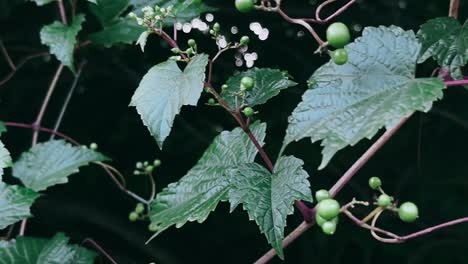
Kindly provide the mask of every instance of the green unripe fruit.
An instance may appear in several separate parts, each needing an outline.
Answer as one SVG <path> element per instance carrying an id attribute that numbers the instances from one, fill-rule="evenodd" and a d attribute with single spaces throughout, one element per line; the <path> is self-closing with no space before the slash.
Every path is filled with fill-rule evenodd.
<path id="1" fill-rule="evenodd" d="M 193 48 L 188 48 L 185 52 L 186 54 L 190 56 L 194 54 L 194 52 Z"/>
<path id="2" fill-rule="evenodd" d="M 235 0 L 235 6 L 238 11 L 245 13 L 249 12 L 254 9 L 254 0 Z"/>
<path id="3" fill-rule="evenodd" d="M 328 221 L 322 217 L 317 213 L 315 214 L 315 218 L 317 225 L 322 226 L 323 224 L 324 223 Z M 339 218 L 340 217 L 336 217 L 329 221 L 336 222 L 334 223 L 338 224 Z"/>
<path id="4" fill-rule="evenodd" d="M 135 211 L 138 215 L 139 214 L 143 213 L 145 209 L 143 204 L 142 203 L 138 203 L 135 209 Z"/>
<path id="5" fill-rule="evenodd" d="M 193 48 L 194 47 L 196 46 L 196 41 L 193 39 L 189 39 L 187 43 L 188 43 L 189 46 Z"/>
<path id="6" fill-rule="evenodd" d="M 323 232 L 328 235 L 332 235 L 334 234 L 336 230 L 337 224 L 332 221 L 328 221 L 324 223 L 323 223 L 321 227 Z"/>
<path id="7" fill-rule="evenodd" d="M 136 164 L 136 168 L 141 169 L 143 168 L 143 163 L 141 162 L 137 162 Z"/>
<path id="8" fill-rule="evenodd" d="M 215 99 L 211 98 L 208 100 L 208 104 L 210 105 L 214 105 L 216 103 Z"/>
<path id="9" fill-rule="evenodd" d="M 156 160 L 155 159 L 153 163 L 154 167 L 159 167 L 161 164 L 161 160 L 157 159 Z"/>
<path id="10" fill-rule="evenodd" d="M 254 111 L 251 107 L 248 107 L 244 108 L 243 112 L 246 117 L 250 117 L 254 115 Z"/>
<path id="11" fill-rule="evenodd" d="M 225 84 L 221 86 L 221 89 L 224 90 L 228 88 L 228 85 Z"/>
<path id="12" fill-rule="evenodd" d="M 317 208 L 317 213 L 323 218 L 327 220 L 331 220 L 339 215 L 340 211 L 340 205 L 336 200 L 332 199 L 325 199 L 318 203 Z"/>
<path id="13" fill-rule="evenodd" d="M 375 190 L 376 190 L 382 186 L 382 180 L 381 182 L 380 178 L 376 177 L 371 177 L 369 180 L 368 185 L 369 183 L 370 188 L 374 189 Z"/>
<path id="14" fill-rule="evenodd" d="M 98 146 L 96 143 L 91 143 L 90 145 L 90 149 L 93 150 L 97 150 Z"/>
<path id="15" fill-rule="evenodd" d="M 219 32 L 221 28 L 219 23 L 215 23 L 213 26 L 213 30 L 216 32 Z"/>
<path id="16" fill-rule="evenodd" d="M 349 43 L 351 38 L 349 29 L 346 25 L 340 22 L 336 22 L 336 23 L 331 24 L 327 29 L 326 33 L 328 44 L 338 49 L 342 48 L 347 44 Z"/>
<path id="17" fill-rule="evenodd" d="M 317 201 L 317 202 L 321 202 L 323 200 L 328 199 L 330 198 L 330 194 L 327 190 L 321 189 L 322 190 L 318 190 L 315 194 L 315 197 Z"/>
<path id="18" fill-rule="evenodd" d="M 241 87 L 243 87 L 247 90 L 249 90 L 253 88 L 254 86 L 254 79 L 251 77 L 246 76 L 241 79 Z"/>
<path id="19" fill-rule="evenodd" d="M 157 224 L 152 223 L 148 226 L 148 230 L 151 232 L 157 232 L 159 228 Z"/>
<path id="20" fill-rule="evenodd" d="M 250 38 L 247 36 L 243 36 L 240 40 L 240 44 L 244 46 L 248 45 L 250 41 Z"/>
<path id="21" fill-rule="evenodd" d="M 418 208 L 414 203 L 410 202 L 406 202 L 402 204 L 401 204 L 398 211 L 399 216 L 402 221 L 407 222 L 413 222 L 419 217 L 419 213 Z"/>
<path id="22" fill-rule="evenodd" d="M 147 173 L 151 173 L 154 169 L 154 166 L 150 166 L 152 165 L 148 166 L 145 168 L 145 170 Z"/>
<path id="23" fill-rule="evenodd" d="M 343 65 L 347 63 L 348 61 L 348 52 L 344 49 L 338 49 L 332 52 L 332 58 L 335 63 L 335 64 L 339 65 Z"/>
<path id="24" fill-rule="evenodd" d="M 384 208 L 385 208 L 391 205 L 393 199 L 391 197 L 386 194 L 382 194 L 378 197 L 377 202 L 378 206 Z"/>
<path id="25" fill-rule="evenodd" d="M 135 222 L 138 218 L 138 213 L 134 212 L 131 212 L 129 215 L 129 219 L 131 222 Z"/>
<path id="26" fill-rule="evenodd" d="M 174 48 L 173 49 L 172 47 L 171 52 L 175 54 L 179 54 L 180 53 L 180 49 L 176 47 Z"/>

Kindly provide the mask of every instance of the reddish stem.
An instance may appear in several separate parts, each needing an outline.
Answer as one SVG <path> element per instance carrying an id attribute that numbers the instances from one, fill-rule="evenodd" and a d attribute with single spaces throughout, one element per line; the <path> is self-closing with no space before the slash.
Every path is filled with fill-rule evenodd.
<path id="1" fill-rule="evenodd" d="M 463 80 L 458 80 L 446 81 L 444 82 L 447 87 L 454 86 L 461 86 L 468 85 L 468 79 L 464 79 L 466 78 L 465 76 Z"/>
<path id="2" fill-rule="evenodd" d="M 37 127 L 38 130 L 52 134 L 59 136 L 74 144 L 75 145 L 79 146 L 81 144 L 77 142 L 77 141 L 70 137 L 58 131 L 55 131 L 55 130 L 42 127 Z M 5 122 L 4 124 L 7 126 L 23 128 L 34 129 L 34 125 L 30 124 L 21 123 L 13 122 Z"/>
<path id="3" fill-rule="evenodd" d="M 114 260 L 110 254 L 109 254 L 96 242 L 92 239 L 91 238 L 87 238 L 80 244 L 82 245 L 86 243 L 88 243 L 92 245 L 95 248 L 103 255 L 113 264 L 118 264 L 117 261 Z"/>
<path id="4" fill-rule="evenodd" d="M 28 61 L 33 59 L 50 55 L 50 53 L 48 52 L 43 52 L 31 55 L 30 55 L 21 60 L 15 67 L 15 69 L 13 70 L 3 78 L 0 82 L 0 87 L 2 86 L 10 80 L 19 69 L 25 65 Z"/>
<path id="5" fill-rule="evenodd" d="M 62 23 L 65 25 L 69 24 L 67 22 L 66 12 L 64 7 L 63 0 L 58 0 L 57 2 L 60 15 Z"/>
<path id="6" fill-rule="evenodd" d="M 5 46 L 4 45 L 2 40 L 0 40 L 0 48 L 5 57 L 7 61 L 7 62 L 12 70 L 13 71 L 17 70 L 16 69 L 16 67 L 11 58 L 9 55 L 9 54 Z"/>

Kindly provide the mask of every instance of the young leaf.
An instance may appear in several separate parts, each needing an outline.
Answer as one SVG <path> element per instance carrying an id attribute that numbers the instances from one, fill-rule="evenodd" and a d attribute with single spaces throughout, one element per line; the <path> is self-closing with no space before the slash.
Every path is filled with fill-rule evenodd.
<path id="1" fill-rule="evenodd" d="M 78 34 L 81 29 L 81 25 L 85 20 L 84 15 L 77 15 L 74 20 L 70 26 L 67 26 L 57 21 L 49 25 L 43 27 L 40 32 L 41 43 L 50 47 L 50 52 L 56 56 L 59 61 L 70 68 L 73 72 L 74 68 L 73 61 L 74 63 L 73 55 L 74 49 L 77 42 L 76 38 Z"/>
<path id="2" fill-rule="evenodd" d="M 140 47 L 142 51 L 143 52 L 144 52 L 147 41 L 147 39 L 151 32 L 148 31 L 144 31 L 139 37 L 136 44 L 139 45 L 140 45 Z"/>
<path id="3" fill-rule="evenodd" d="M 18 186 L 8 185 L 0 181 L 0 229 L 4 229 L 6 227 L 23 219 L 31 217 L 30 208 L 34 202 L 39 196 L 39 194 L 27 188 L 20 187 Z"/>
<path id="4" fill-rule="evenodd" d="M 227 194 L 230 188 L 230 179 L 228 174 L 228 170 L 233 169 L 242 164 L 253 162 L 258 151 L 255 146 L 241 128 L 237 128 L 230 132 L 223 132 L 218 136 L 214 140 L 194 167 L 183 177 L 178 182 L 170 184 L 159 193 L 151 206 L 151 210 L 150 215 L 151 223 L 159 226 L 159 230 L 152 238 L 173 225 L 177 227 L 181 227 L 188 221 L 194 221 L 203 222 L 216 207 L 219 202 L 227 199 Z M 254 123 L 251 127 L 252 132 L 262 145 L 265 136 L 266 126 L 265 124 Z"/>
<path id="5" fill-rule="evenodd" d="M 433 19 L 422 25 L 417 35 L 422 45 L 422 49 L 420 54 L 419 63 L 426 61 L 429 57 L 433 57 L 438 63 L 442 67 L 450 71 L 453 78 L 458 79 L 462 79 L 462 73 L 460 67 L 465 65 L 468 61 L 468 21 L 467 19 L 463 25 L 460 25 L 459 21 L 452 17 L 443 17 L 439 18 Z"/>
<path id="6" fill-rule="evenodd" d="M 282 244 L 287 215 L 292 214 L 294 209 L 293 203 L 298 200 L 313 201 L 309 183 L 307 179 L 310 176 L 302 168 L 304 162 L 294 157 L 289 156 L 287 157 L 281 157 L 275 166 L 273 175 L 265 168 L 255 163 L 238 165 L 239 167 L 231 171 L 232 187 L 229 192 L 229 200 L 231 203 L 231 211 L 233 211 L 238 204 L 242 203 L 244 209 L 249 213 L 249 218 L 255 220 L 262 233 L 264 233 L 268 241 L 275 249 L 280 257 L 284 258 Z"/>
<path id="7" fill-rule="evenodd" d="M 337 151 L 349 145 L 354 145 L 362 139 L 373 137 L 381 127 L 392 128 L 398 121 L 415 111 L 428 111 L 434 101 L 443 97 L 442 90 L 446 87 L 440 78 L 415 79 L 416 64 L 421 47 L 413 32 L 403 30 L 397 27 L 365 28 L 362 37 L 346 47 L 349 55 L 349 60 L 347 64 L 340 66 L 330 62 L 318 69 L 310 79 L 310 88 L 303 96 L 303 100 L 294 111 L 290 118 L 284 145 L 310 136 L 312 143 L 322 139 L 323 152 L 323 158 L 320 168 L 324 168 Z"/>
<path id="8" fill-rule="evenodd" d="M 16 240 L 15 239 L 8 241 L 0 241 L 0 264 L 14 263 L 29 264 L 55 263 L 66 264 L 92 264 L 97 255 L 96 253 L 85 248 L 74 245 L 68 245 L 69 239 L 63 233 L 59 233 L 49 240 L 38 238 L 26 237 L 18 236 Z"/>
<path id="9" fill-rule="evenodd" d="M 13 176 L 21 180 L 25 186 L 36 191 L 41 191 L 46 189 L 51 186 L 58 184 L 63 184 L 68 182 L 68 176 L 79 171 L 79 167 L 84 166 L 92 162 L 108 160 L 108 158 L 101 154 L 92 150 L 86 148 L 73 146 L 62 140 L 54 140 L 38 144 L 33 147 L 27 152 L 23 153 L 18 161 L 13 165 Z"/>
<path id="10" fill-rule="evenodd" d="M 270 69 L 266 68 L 264 69 L 254 68 L 230 78 L 226 83 L 228 88 L 223 90 L 221 94 L 222 96 L 232 109 L 236 109 L 236 97 L 238 97 L 237 101 L 238 107 L 244 103 L 250 106 L 260 105 L 265 103 L 270 99 L 279 94 L 282 89 L 286 89 L 297 84 L 289 80 L 287 74 L 276 69 Z M 241 79 L 247 76 L 253 78 L 255 83 L 253 89 L 246 92 L 245 101 L 243 100 L 242 96 L 236 96 L 239 92 Z"/>
<path id="11" fill-rule="evenodd" d="M 131 101 L 130 106 L 135 106 L 143 121 L 155 138 L 160 148 L 162 148 L 163 142 L 170 133 L 175 116 L 179 113 L 182 106 L 187 105 L 191 105 L 196 106 L 204 86 L 205 70 L 208 63 L 208 56 L 204 54 L 194 56 L 183 72 L 178 66 L 177 63 L 171 60 L 161 63 L 151 68 L 143 78 L 133 96 Z"/>
<path id="12" fill-rule="evenodd" d="M 147 30 L 143 27 L 138 25 L 134 20 L 127 18 L 120 18 L 116 23 L 106 27 L 102 30 L 98 32 L 89 35 L 88 37 L 94 44 L 98 44 L 108 48 L 114 45 L 119 43 L 126 44 L 131 44 L 135 42 L 142 33 Z"/>

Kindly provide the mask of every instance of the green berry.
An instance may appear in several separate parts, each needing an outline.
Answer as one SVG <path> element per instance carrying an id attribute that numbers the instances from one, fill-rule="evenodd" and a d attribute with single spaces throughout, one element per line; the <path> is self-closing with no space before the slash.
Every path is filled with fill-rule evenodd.
<path id="1" fill-rule="evenodd" d="M 322 226 L 323 224 L 324 223 L 328 221 L 322 217 L 317 213 L 315 214 L 315 218 L 317 225 Z M 336 217 L 329 221 L 332 221 L 336 223 L 337 225 L 339 218 L 340 217 Z"/>
<path id="2" fill-rule="evenodd" d="M 250 117 L 254 115 L 254 111 L 251 107 L 248 107 L 244 108 L 243 112 L 246 117 Z"/>
<path id="3" fill-rule="evenodd" d="M 215 35 L 216 32 L 214 30 L 210 30 L 209 32 L 211 35 Z"/>
<path id="4" fill-rule="evenodd" d="M 392 197 L 391 197 L 386 194 L 382 194 L 378 197 L 377 202 L 378 206 L 384 208 L 385 208 L 391 205 L 393 200 Z"/>
<path id="5" fill-rule="evenodd" d="M 337 225 L 335 222 L 331 221 L 327 221 L 323 223 L 321 227 L 323 232 L 328 235 L 333 235 L 335 233 Z"/>
<path id="6" fill-rule="evenodd" d="M 208 104 L 210 105 L 214 105 L 216 103 L 215 99 L 211 98 L 208 100 Z"/>
<path id="7" fill-rule="evenodd" d="M 139 214 L 143 213 L 145 209 L 143 204 L 142 203 L 138 203 L 135 209 L 135 211 L 138 215 Z"/>
<path id="8" fill-rule="evenodd" d="M 222 91 L 223 90 L 228 89 L 228 85 L 225 84 L 221 86 Z"/>
<path id="9" fill-rule="evenodd" d="M 96 143 L 91 143 L 90 145 L 90 149 L 93 150 L 97 150 L 98 146 Z"/>
<path id="10" fill-rule="evenodd" d="M 151 232 L 154 232 L 158 231 L 159 228 L 157 224 L 153 223 L 152 223 L 148 226 L 148 230 Z"/>
<path id="11" fill-rule="evenodd" d="M 219 32 L 221 28 L 220 24 L 219 23 L 215 23 L 213 26 L 213 30 L 216 32 Z"/>
<path id="12" fill-rule="evenodd" d="M 147 173 L 151 173 L 154 169 L 154 166 L 150 166 L 152 165 L 148 166 L 145 168 L 145 170 Z"/>
<path id="13" fill-rule="evenodd" d="M 186 54 L 190 56 L 194 54 L 194 52 L 193 48 L 188 48 L 185 52 Z"/>
<path id="14" fill-rule="evenodd" d="M 373 188 L 371 189 L 376 190 L 382 186 L 382 182 L 380 178 L 376 177 L 371 177 L 369 180 L 368 185 L 369 183 L 370 188 Z"/>
<path id="15" fill-rule="evenodd" d="M 180 53 L 180 49 L 176 47 L 174 48 L 172 48 L 171 51 L 172 52 L 175 54 L 179 54 Z"/>
<path id="16" fill-rule="evenodd" d="M 243 87 L 247 90 L 249 90 L 253 88 L 254 86 L 254 79 L 251 77 L 246 76 L 241 79 L 241 87 Z"/>
<path id="17" fill-rule="evenodd" d="M 405 222 L 414 222 L 419 216 L 418 208 L 414 203 L 410 202 L 406 202 L 402 204 L 401 204 L 398 211 L 400 219 Z"/>
<path id="18" fill-rule="evenodd" d="M 334 51 L 333 51 L 331 56 L 336 65 L 343 65 L 347 63 L 348 59 L 348 52 L 344 49 L 338 49 Z"/>
<path id="19" fill-rule="evenodd" d="M 235 0 L 235 7 L 236 7 L 238 11 L 245 13 L 250 11 L 254 9 L 254 0 Z"/>
<path id="20" fill-rule="evenodd" d="M 139 218 L 138 213 L 134 212 L 131 212 L 129 215 L 129 219 L 131 222 L 135 222 L 138 218 L 138 216 Z"/>
<path id="21" fill-rule="evenodd" d="M 135 175 L 139 175 L 142 173 L 140 171 L 136 170 L 134 170 L 133 174 Z"/>
<path id="22" fill-rule="evenodd" d="M 345 45 L 349 43 L 351 38 L 350 33 L 348 27 L 344 24 L 340 22 L 336 22 L 336 23 L 331 24 L 327 29 L 326 33 L 328 44 L 338 49 L 343 48 Z"/>
<path id="23" fill-rule="evenodd" d="M 317 206 L 317 213 L 323 218 L 327 220 L 331 220 L 339 215 L 340 211 L 340 205 L 336 200 L 332 199 L 327 199 L 320 201 Z"/>
<path id="24" fill-rule="evenodd" d="M 196 45 L 196 41 L 193 39 L 189 39 L 188 42 L 187 42 L 190 47 L 194 48 Z"/>
<path id="25" fill-rule="evenodd" d="M 155 159 L 153 163 L 154 167 L 159 167 L 161 164 L 161 160 L 157 159 Z"/>
<path id="26" fill-rule="evenodd" d="M 240 43 L 241 45 L 245 46 L 249 44 L 250 40 L 251 39 L 247 36 L 243 36 L 242 38 L 241 36 Z"/>
<path id="27" fill-rule="evenodd" d="M 315 197 L 317 201 L 317 202 L 321 202 L 322 200 L 329 199 L 330 197 L 330 193 L 326 190 L 322 189 L 320 190 L 315 193 Z"/>

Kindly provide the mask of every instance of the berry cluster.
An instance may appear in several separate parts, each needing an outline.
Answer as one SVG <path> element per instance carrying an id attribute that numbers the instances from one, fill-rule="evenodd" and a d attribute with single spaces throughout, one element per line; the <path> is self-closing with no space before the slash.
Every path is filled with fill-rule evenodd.
<path id="1" fill-rule="evenodd" d="M 129 216 L 129 220 L 132 222 L 134 222 L 138 220 L 143 218 L 144 216 L 145 209 L 144 204 L 140 203 L 138 203 L 135 208 L 134 211 L 130 212 Z"/>
<path id="2" fill-rule="evenodd" d="M 138 25 L 142 26 L 146 26 L 149 28 L 155 28 L 153 27 L 161 28 L 165 20 L 170 17 L 174 17 L 173 13 L 172 15 L 173 6 L 171 5 L 165 8 L 157 5 L 153 8 L 147 5 L 140 10 L 143 12 L 143 17 L 138 17 L 135 13 L 131 12 L 128 15 L 130 18 L 135 19 Z"/>
<path id="3" fill-rule="evenodd" d="M 329 45 L 337 49 L 329 52 L 329 54 L 333 60 L 337 65 L 342 65 L 348 62 L 348 54 L 344 46 L 350 42 L 351 37 L 350 32 L 348 28 L 345 24 L 340 22 L 337 22 L 330 25 L 327 29 L 326 34 L 328 45 Z"/>
<path id="4" fill-rule="evenodd" d="M 161 161 L 158 159 L 154 160 L 151 166 L 148 161 L 141 162 L 137 162 L 136 164 L 136 168 L 133 173 L 134 175 L 149 174 L 153 172 L 153 170 L 161 165 Z"/>

